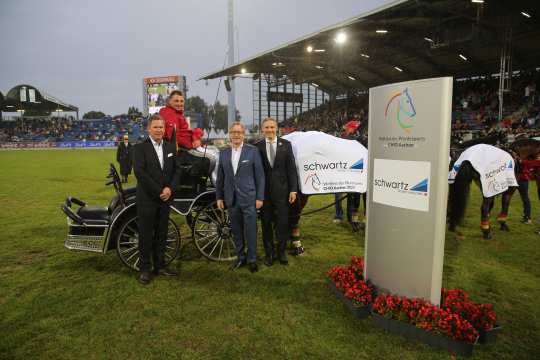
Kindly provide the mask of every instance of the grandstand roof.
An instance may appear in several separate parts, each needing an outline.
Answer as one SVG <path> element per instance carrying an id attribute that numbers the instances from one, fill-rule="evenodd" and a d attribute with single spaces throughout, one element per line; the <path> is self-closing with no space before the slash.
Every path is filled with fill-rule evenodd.
<path id="1" fill-rule="evenodd" d="M 78 112 L 78 107 L 64 102 L 31 85 L 20 84 L 10 89 L 0 102 L 0 111 L 10 112 L 14 112 L 18 110 L 24 110 L 35 109 L 45 111 L 69 111 Z"/>
<path id="2" fill-rule="evenodd" d="M 511 42 L 513 69 L 526 69 L 540 65 L 540 2 L 536 0 L 519 0 L 505 1 L 485 0 L 482 5 L 465 0 L 398 0 L 372 11 L 352 18 L 246 59 L 224 69 L 206 74 L 200 79 L 209 79 L 240 74 L 244 68 L 246 73 L 261 74 L 285 75 L 297 83 L 315 83 L 326 91 L 343 93 L 349 90 L 363 90 L 383 84 L 422 78 L 442 76 L 464 77 L 496 73 L 500 71 L 501 51 L 505 43 L 505 35 L 512 32 Z M 347 34 L 344 44 L 339 44 L 334 40 L 339 32 Z"/>

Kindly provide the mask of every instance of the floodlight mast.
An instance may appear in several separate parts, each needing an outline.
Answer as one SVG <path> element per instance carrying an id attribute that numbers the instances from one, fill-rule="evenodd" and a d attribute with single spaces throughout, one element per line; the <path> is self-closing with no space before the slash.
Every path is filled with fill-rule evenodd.
<path id="1" fill-rule="evenodd" d="M 234 28 L 234 0 L 228 0 L 228 50 L 227 48 L 228 56 L 228 65 L 231 66 L 235 63 Z M 230 85 L 230 90 L 228 93 L 228 123 L 227 130 L 236 120 L 235 92 L 234 77 L 228 76 L 228 82 Z"/>

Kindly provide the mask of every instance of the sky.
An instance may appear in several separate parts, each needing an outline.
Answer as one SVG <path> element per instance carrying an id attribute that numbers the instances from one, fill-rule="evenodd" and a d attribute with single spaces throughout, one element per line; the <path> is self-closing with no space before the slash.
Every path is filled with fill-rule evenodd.
<path id="1" fill-rule="evenodd" d="M 0 92 L 5 93 L 14 86 L 20 84 L 34 85 L 61 100 L 79 107 L 81 116 L 87 111 L 98 110 L 111 115 L 127 112 L 128 107 L 133 105 L 142 110 L 143 97 L 142 88 L 142 77 L 180 74 L 187 76 L 188 96 L 201 96 L 209 105 L 215 101 L 219 80 L 197 81 L 202 75 L 222 68 L 227 48 L 227 0 L 46 0 L 0 0 L 0 31 L 3 47 L 0 59 Z M 238 42 L 236 46 L 241 60 L 391 2 L 387 0 L 235 0 L 235 22 Z M 250 79 L 237 79 L 236 104 L 243 119 L 249 122 L 253 115 L 251 85 Z M 223 103 L 228 102 L 226 93 L 222 85 L 218 99 Z"/>

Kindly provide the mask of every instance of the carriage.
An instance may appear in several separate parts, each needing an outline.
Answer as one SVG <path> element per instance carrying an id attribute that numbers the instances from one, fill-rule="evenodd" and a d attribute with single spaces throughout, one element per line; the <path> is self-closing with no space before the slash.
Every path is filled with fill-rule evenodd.
<path id="1" fill-rule="evenodd" d="M 134 270 L 138 270 L 139 258 L 138 242 L 139 238 L 136 205 L 136 187 L 124 188 L 114 164 L 110 164 L 107 185 L 113 185 L 116 194 L 106 207 L 90 206 L 76 197 L 68 197 L 60 208 L 67 217 L 68 230 L 64 246 L 69 249 L 105 254 L 115 250 L 122 263 Z M 182 166 L 182 174 L 188 174 L 188 182 L 184 176 L 173 196 L 171 211 L 185 217 L 190 232 L 189 236 L 183 235 L 179 226 L 172 216 L 169 217 L 165 258 L 167 264 L 173 261 L 188 242 L 192 241 L 200 253 L 207 258 L 214 261 L 234 261 L 236 254 L 230 228 L 230 223 L 227 213 L 218 209 L 214 189 L 206 174 L 193 174 L 192 165 Z"/>

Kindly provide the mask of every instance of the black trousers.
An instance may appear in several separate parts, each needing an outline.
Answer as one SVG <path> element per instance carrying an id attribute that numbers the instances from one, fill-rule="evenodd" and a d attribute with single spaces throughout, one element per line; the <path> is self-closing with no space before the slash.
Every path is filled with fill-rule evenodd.
<path id="1" fill-rule="evenodd" d="M 277 256 L 282 257 L 285 253 L 286 246 L 290 236 L 289 223 L 289 205 L 286 200 L 280 201 L 265 200 L 262 209 L 261 218 L 263 238 L 263 242 L 266 256 L 276 258 L 276 255 L 274 245 L 274 232 L 277 240 Z"/>
<path id="2" fill-rule="evenodd" d="M 170 209 L 168 203 L 147 202 L 142 203 L 137 203 L 137 208 L 139 235 L 139 249 L 140 263 L 139 267 L 140 271 L 151 271 L 153 265 L 154 271 L 163 268 L 165 264 L 165 255 L 169 215 Z"/>

